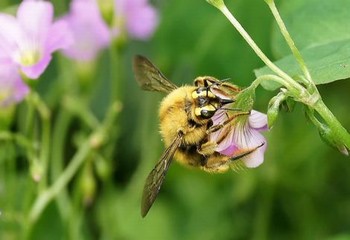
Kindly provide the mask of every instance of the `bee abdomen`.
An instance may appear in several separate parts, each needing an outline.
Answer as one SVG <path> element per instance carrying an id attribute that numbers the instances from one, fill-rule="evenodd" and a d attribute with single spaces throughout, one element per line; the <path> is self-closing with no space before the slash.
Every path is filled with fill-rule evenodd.
<path id="1" fill-rule="evenodd" d="M 206 160 L 205 156 L 202 155 L 197 152 L 197 145 L 181 145 L 177 150 L 175 154 L 175 159 L 179 162 L 185 165 L 188 165 L 194 167 L 202 166 L 205 164 Z"/>

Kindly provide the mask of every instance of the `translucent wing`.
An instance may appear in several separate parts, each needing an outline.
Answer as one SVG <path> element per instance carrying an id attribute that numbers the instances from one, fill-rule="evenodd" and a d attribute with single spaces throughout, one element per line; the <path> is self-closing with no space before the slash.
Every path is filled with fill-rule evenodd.
<path id="1" fill-rule="evenodd" d="M 182 135 L 178 135 L 171 144 L 164 152 L 159 161 L 154 168 L 147 177 L 143 191 L 141 206 L 141 214 L 144 218 L 153 204 L 158 194 L 164 180 L 169 167 L 172 161 L 173 156 L 180 145 L 182 140 Z"/>
<path id="2" fill-rule="evenodd" d="M 133 62 L 133 66 L 135 77 L 138 83 L 143 90 L 163 92 L 168 93 L 176 89 L 178 87 L 172 83 L 161 73 L 159 69 L 152 64 L 147 58 L 140 55 L 136 55 Z"/>

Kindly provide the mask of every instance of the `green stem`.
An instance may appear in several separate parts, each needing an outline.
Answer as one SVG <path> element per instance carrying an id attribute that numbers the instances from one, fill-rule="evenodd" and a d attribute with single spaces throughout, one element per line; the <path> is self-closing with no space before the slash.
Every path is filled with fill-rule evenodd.
<path id="1" fill-rule="evenodd" d="M 232 14 L 228 9 L 222 0 L 222 4 L 220 4 L 218 8 L 226 17 L 240 34 L 261 60 L 274 72 L 279 76 L 280 76 L 284 79 L 287 79 L 291 81 L 295 81 L 289 77 L 289 75 L 284 72 L 273 63 L 262 51 L 257 45 L 255 42 L 245 30 L 242 26 Z"/>
<path id="2" fill-rule="evenodd" d="M 274 0 L 269 0 L 267 1 L 266 1 L 278 25 L 282 34 L 298 63 L 300 67 L 303 72 L 305 77 L 308 82 L 314 84 L 311 77 L 310 73 L 303 58 L 301 54 L 295 45 L 295 44 L 288 31 L 281 17 L 277 8 L 276 7 Z"/>
<path id="3" fill-rule="evenodd" d="M 41 193 L 34 203 L 29 215 L 29 219 L 31 223 L 35 223 L 38 218 L 44 209 L 51 200 L 64 188 L 73 177 L 91 150 L 90 138 L 83 144 L 82 144 L 78 151 L 68 166 L 60 176 L 54 183 L 50 188 Z"/>
<path id="4" fill-rule="evenodd" d="M 123 74 L 122 69 L 123 71 L 121 64 L 122 64 L 120 56 L 121 52 L 121 49 L 120 51 L 121 46 L 118 46 L 118 42 L 112 42 L 114 43 L 110 45 L 109 53 L 110 63 L 111 64 L 110 69 L 111 89 L 111 102 L 116 101 L 120 101 L 122 97 L 122 78 Z"/>
<path id="5" fill-rule="evenodd" d="M 59 111 L 53 133 L 53 140 L 52 145 L 55 146 L 52 150 L 51 175 L 52 173 L 51 183 L 58 179 L 63 170 L 64 157 L 63 155 L 65 142 L 67 135 L 68 128 L 72 118 L 71 114 L 66 111 Z M 70 210 L 71 212 L 71 203 L 69 199 L 68 192 L 64 188 L 57 198 L 58 209 L 60 213 L 63 220 L 67 222 L 69 215 Z"/>
<path id="6" fill-rule="evenodd" d="M 0 141 L 15 141 L 16 143 L 24 148 L 29 152 L 33 154 L 33 153 L 35 149 L 31 141 L 24 136 L 20 134 L 6 131 L 1 131 L 0 134 Z"/>
<path id="7" fill-rule="evenodd" d="M 37 110 L 41 119 L 42 125 L 41 139 L 40 148 L 39 161 L 41 169 L 38 176 L 34 176 L 35 180 L 40 180 L 40 191 L 47 187 L 47 172 L 49 161 L 50 150 L 51 134 L 51 125 L 50 121 L 51 115 L 50 110 L 42 100 L 37 92 L 32 92 L 28 97 L 30 104 L 34 106 Z"/>
<path id="8" fill-rule="evenodd" d="M 292 85 L 287 82 L 282 78 L 278 76 L 270 74 L 266 75 L 264 75 L 260 76 L 254 80 L 249 88 L 256 88 L 264 81 L 272 81 L 280 84 L 286 88 L 287 89 L 286 93 L 296 101 L 303 103 L 308 106 L 313 107 L 313 104 L 319 100 L 321 98 L 317 91 L 312 94 L 311 94 L 304 88 L 298 83 L 297 84 L 301 87 L 301 91 L 298 86 L 298 89 L 293 83 Z"/>
<path id="9" fill-rule="evenodd" d="M 92 129 L 94 129 L 100 125 L 99 121 L 87 107 L 87 104 L 85 103 L 79 99 L 71 96 L 65 96 L 64 99 L 63 103 L 63 107 L 73 114 L 74 115 L 75 115 L 79 118 Z"/>
<path id="10" fill-rule="evenodd" d="M 218 8 L 222 12 L 235 28 L 241 35 L 261 60 L 276 74 L 281 77 L 281 84 L 287 87 L 291 91 L 292 91 L 294 95 L 298 97 L 298 99 L 302 99 L 302 102 L 309 102 L 310 95 L 302 85 L 297 82 L 286 73 L 273 63 L 263 52 L 257 45 L 254 41 L 228 9 L 222 0 L 208 0 L 208 2 Z"/>
<path id="11" fill-rule="evenodd" d="M 302 57 L 289 34 L 282 20 L 274 3 L 274 0 L 265 0 L 268 4 L 280 28 L 282 33 L 304 73 L 306 80 L 308 84 L 307 89 L 300 84 L 283 71 L 272 62 L 267 57 L 256 44 L 249 35 L 226 7 L 223 0 L 206 0 L 211 4 L 220 10 L 226 17 L 241 35 L 262 61 L 275 73 L 280 77 L 269 75 L 263 76 L 257 79 L 252 83 L 252 87 L 256 88 L 262 81 L 271 80 L 278 82 L 288 89 L 288 94 L 296 101 L 298 101 L 317 111 L 329 127 L 331 130 L 333 135 L 349 149 L 350 147 L 350 136 L 346 129 L 342 126 L 332 113 L 323 102 L 315 84 L 312 82 L 310 74 Z"/>
<path id="12" fill-rule="evenodd" d="M 29 103 L 31 102 L 29 101 L 30 95 L 26 98 L 28 103 L 27 106 L 27 108 L 25 118 L 27 120 L 23 121 L 24 123 L 24 131 L 23 131 L 25 136 L 31 136 L 31 135 L 33 132 L 33 128 L 34 114 L 35 110 L 33 105 Z"/>
<path id="13" fill-rule="evenodd" d="M 270 74 L 266 75 L 264 75 L 260 76 L 253 81 L 250 87 L 257 88 L 262 82 L 267 81 L 273 81 L 282 85 L 288 89 L 293 88 L 289 84 L 284 81 L 284 79 L 278 76 Z"/>
<path id="14" fill-rule="evenodd" d="M 28 228 L 30 232 L 30 226 L 37 221 L 42 212 L 51 200 L 57 196 L 67 185 L 75 175 L 79 168 L 92 150 L 100 147 L 103 143 L 107 137 L 111 127 L 113 126 L 116 117 L 120 110 L 120 103 L 113 103 L 108 112 L 104 122 L 102 126 L 93 132 L 90 136 L 80 147 L 67 167 L 52 185 L 48 188 L 41 192 L 35 201 L 29 214 Z"/>

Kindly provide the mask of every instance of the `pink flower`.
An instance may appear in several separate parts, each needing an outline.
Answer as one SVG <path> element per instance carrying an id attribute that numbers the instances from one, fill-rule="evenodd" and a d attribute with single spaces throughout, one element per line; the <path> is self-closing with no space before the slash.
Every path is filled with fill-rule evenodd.
<path id="1" fill-rule="evenodd" d="M 35 79 L 41 75 L 51 60 L 51 56 L 54 51 L 67 47 L 72 41 L 70 34 L 64 21 L 57 21 L 53 22 L 53 7 L 51 3 L 47 1 L 35 0 L 24 0 L 19 6 L 16 17 L 8 14 L 0 14 L 0 51 L 2 51 L 15 63 L 19 66 L 21 70 L 27 77 Z"/>
<path id="2" fill-rule="evenodd" d="M 233 158 L 250 151 L 252 152 L 241 158 L 242 162 L 248 167 L 251 168 L 259 166 L 264 160 L 264 155 L 267 145 L 265 138 L 259 133 L 268 129 L 267 124 L 267 117 L 265 114 L 252 110 L 250 115 L 237 116 L 234 120 L 221 129 L 209 135 L 210 140 L 218 143 L 216 151 L 222 154 Z M 223 123 L 230 116 L 228 110 L 218 110 L 212 118 L 213 124 L 215 126 Z"/>
<path id="3" fill-rule="evenodd" d="M 115 0 L 115 14 L 117 18 L 119 23 L 119 27 L 124 24 L 127 31 L 131 37 L 138 39 L 146 39 L 150 38 L 153 34 L 155 29 L 158 24 L 158 14 L 156 10 L 145 0 Z"/>
<path id="4" fill-rule="evenodd" d="M 21 101 L 29 92 L 29 88 L 22 80 L 18 72 L 17 66 L 11 62 L 6 60 L 0 60 L 0 107 L 6 107 Z"/>
<path id="5" fill-rule="evenodd" d="M 105 48 L 109 45 L 111 36 L 110 31 L 107 25 L 104 21 L 100 13 L 96 0 L 72 0 L 70 7 L 70 13 L 63 18 L 68 24 L 71 31 L 73 35 L 74 43 L 68 48 L 63 51 L 64 54 L 74 59 L 84 61 L 90 61 L 94 59 L 101 49 Z"/>

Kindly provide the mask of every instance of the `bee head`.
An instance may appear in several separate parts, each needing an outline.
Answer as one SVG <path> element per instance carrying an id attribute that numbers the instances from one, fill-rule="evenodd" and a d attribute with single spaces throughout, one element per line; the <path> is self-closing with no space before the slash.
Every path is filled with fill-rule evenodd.
<path id="1" fill-rule="evenodd" d="M 217 97 L 211 92 L 209 87 L 198 87 L 197 89 L 192 92 L 192 98 L 197 101 L 199 106 L 204 106 L 208 104 L 209 102 L 217 99 Z"/>
<path id="2" fill-rule="evenodd" d="M 227 98 L 221 98 L 215 94 L 211 91 L 211 86 L 212 88 L 213 84 L 208 85 L 206 84 L 208 86 L 200 86 L 193 91 L 191 95 L 193 100 L 194 100 L 194 107 L 195 105 L 194 113 L 195 117 L 199 120 L 206 120 L 211 118 L 220 107 L 226 104 L 234 102 L 234 100 Z"/>

